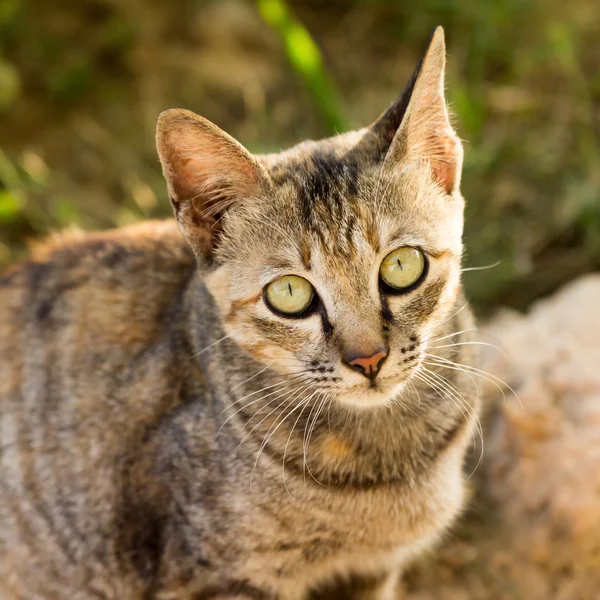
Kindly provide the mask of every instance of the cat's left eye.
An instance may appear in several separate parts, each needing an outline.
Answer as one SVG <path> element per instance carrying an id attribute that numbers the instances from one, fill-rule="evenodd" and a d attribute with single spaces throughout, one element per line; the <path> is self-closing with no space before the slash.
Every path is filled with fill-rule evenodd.
<path id="1" fill-rule="evenodd" d="M 425 273 L 427 263 L 424 254 L 419 249 L 411 247 L 403 247 L 393 251 L 386 256 L 382 262 L 380 268 L 380 277 L 382 282 L 393 291 L 404 292 L 414 288 L 422 279 Z"/>
<path id="2" fill-rule="evenodd" d="M 276 312 L 294 316 L 299 316 L 305 312 L 310 306 L 314 297 L 314 288 L 307 280 L 301 277 L 292 275 L 288 275 L 279 278 L 268 285 L 265 290 L 265 298 L 267 305 Z"/>

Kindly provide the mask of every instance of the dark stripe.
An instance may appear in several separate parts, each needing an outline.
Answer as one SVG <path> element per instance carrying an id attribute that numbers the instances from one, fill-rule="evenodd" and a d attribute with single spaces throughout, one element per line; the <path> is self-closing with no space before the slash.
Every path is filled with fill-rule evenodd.
<path id="1" fill-rule="evenodd" d="M 419 323 L 425 320 L 433 312 L 437 305 L 445 287 L 446 283 L 446 279 L 440 278 L 432 282 L 424 288 L 415 293 L 415 297 L 403 310 L 403 314 L 407 315 L 411 315 L 411 320 Z"/>
<path id="2" fill-rule="evenodd" d="M 403 471 L 397 471 L 385 476 L 380 472 L 370 476 L 361 476 L 354 470 L 343 472 L 330 472 L 326 474 L 320 473 L 316 474 L 317 478 L 323 485 L 337 489 L 349 489 L 362 491 L 386 487 L 404 486 L 409 478 Z M 429 451 L 422 447 L 417 458 L 420 462 L 419 467 L 411 463 L 411 455 L 405 456 L 404 461 L 411 466 L 412 472 L 417 472 L 433 464 L 444 450 L 453 443 L 459 432 L 467 423 L 468 417 L 461 415 L 448 430 L 431 429 L 432 433 L 439 439 Z M 287 452 L 285 464 L 285 472 L 304 480 L 306 473 L 302 457 L 295 457 Z M 277 465 L 282 465 L 284 453 L 267 443 L 261 452 L 266 455 Z M 247 438 L 253 438 L 259 444 L 264 440 L 253 432 Z M 317 424 L 315 431 L 319 430 Z"/>
<path id="3" fill-rule="evenodd" d="M 246 580 L 233 580 L 223 585 L 215 586 L 210 586 L 206 588 L 201 592 L 194 595 L 192 600 L 209 600 L 221 597 L 239 596 L 243 598 L 254 600 L 278 600 L 279 597 L 276 595 L 256 587 Z"/>
<path id="4" fill-rule="evenodd" d="M 398 474 L 397 476 L 386 478 L 371 478 L 357 479 L 357 474 L 353 471 L 340 473 L 332 472 L 326 475 L 318 474 L 317 479 L 325 486 L 341 490 L 348 489 L 363 491 L 383 487 L 392 487 L 406 483 L 407 479 L 404 475 Z M 303 480 L 303 482 L 307 472 L 303 465 L 303 459 L 291 457 L 288 452 L 286 456 L 285 468 L 286 472 Z M 267 444 L 263 449 L 262 453 L 267 455 L 276 465 L 281 465 L 283 458 L 283 453 Z M 308 482 L 312 477 L 306 477 Z"/>
<path id="5" fill-rule="evenodd" d="M 333 331 L 333 327 L 331 323 L 328 318 L 327 312 L 322 302 L 320 302 L 317 307 L 317 311 L 321 319 L 322 327 L 325 337 L 328 338 L 330 337 Z"/>
<path id="6" fill-rule="evenodd" d="M 384 295 L 380 295 L 381 299 L 382 311 L 382 318 L 388 323 L 394 323 L 394 316 L 389 307 L 389 302 L 388 297 Z M 386 325 L 384 322 L 384 327 Z"/>
<path id="7" fill-rule="evenodd" d="M 320 585 L 310 593 L 309 600 L 348 600 L 348 598 L 353 598 L 365 596 L 371 597 L 371 593 L 387 580 L 387 575 L 360 575 L 352 575 L 348 578 L 337 577 L 332 581 Z"/>

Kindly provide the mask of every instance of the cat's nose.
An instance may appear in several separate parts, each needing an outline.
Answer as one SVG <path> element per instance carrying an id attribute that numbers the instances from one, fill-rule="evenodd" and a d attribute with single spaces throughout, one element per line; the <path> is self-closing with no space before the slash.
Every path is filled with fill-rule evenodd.
<path id="1" fill-rule="evenodd" d="M 366 356 L 358 355 L 355 353 L 348 353 L 343 359 L 346 364 L 351 368 L 359 372 L 372 381 L 376 378 L 388 354 L 388 349 L 384 347 L 379 347 L 373 354 Z"/>

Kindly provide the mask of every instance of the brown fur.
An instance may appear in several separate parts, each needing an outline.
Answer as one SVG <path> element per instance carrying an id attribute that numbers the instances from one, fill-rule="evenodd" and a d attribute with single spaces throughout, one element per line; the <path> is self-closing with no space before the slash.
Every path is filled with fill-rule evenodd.
<path id="1" fill-rule="evenodd" d="M 282 154 L 254 157 L 214 125 L 186 111 L 166 111 L 159 120 L 157 143 L 179 227 L 174 222 L 150 223 L 106 233 L 73 236 L 47 244 L 0 279 L 0 599 L 58 598 L 81 599 L 305 599 L 333 585 L 362 598 L 391 599 L 401 564 L 441 536 L 463 505 L 462 458 L 475 421 L 476 399 L 469 394 L 470 375 L 446 368 L 448 358 L 469 365 L 469 346 L 445 347 L 468 339 L 473 324 L 461 298 L 460 269 L 463 201 L 458 188 L 462 150 L 448 122 L 443 93 L 444 43 L 439 29 L 420 67 L 399 100 L 370 128 L 318 142 L 306 142 Z M 425 281 L 409 293 L 394 296 L 379 288 L 378 268 L 386 254 L 403 245 L 417 246 L 429 257 Z M 286 273 L 304 276 L 317 290 L 316 309 L 302 318 L 284 318 L 267 308 L 262 291 L 271 280 Z M 384 344 L 390 351 L 374 382 L 347 367 L 344 356 L 366 354 Z"/>

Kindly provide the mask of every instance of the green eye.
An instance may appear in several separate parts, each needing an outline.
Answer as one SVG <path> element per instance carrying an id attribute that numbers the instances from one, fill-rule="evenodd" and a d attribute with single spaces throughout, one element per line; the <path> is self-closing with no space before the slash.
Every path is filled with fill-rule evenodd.
<path id="1" fill-rule="evenodd" d="M 311 284 L 306 280 L 298 276 L 288 275 L 275 280 L 266 287 L 265 294 L 267 304 L 273 309 L 278 312 L 290 315 L 298 315 L 304 312 L 310 305 L 314 296 L 314 290 Z"/>
<path id="2" fill-rule="evenodd" d="M 384 283 L 396 290 L 402 290 L 408 288 L 418 282 L 424 272 L 426 264 L 424 254 L 416 248 L 404 247 L 393 251 L 385 257 L 380 266 L 380 276 Z"/>

